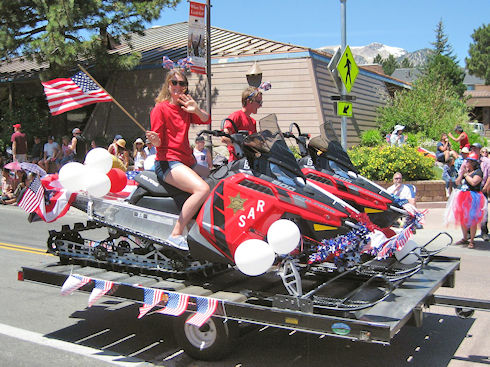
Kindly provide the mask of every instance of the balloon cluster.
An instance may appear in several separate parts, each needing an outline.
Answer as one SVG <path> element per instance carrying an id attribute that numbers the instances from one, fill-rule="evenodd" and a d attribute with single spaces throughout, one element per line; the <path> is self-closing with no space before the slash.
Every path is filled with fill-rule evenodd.
<path id="1" fill-rule="evenodd" d="M 84 163 L 72 162 L 68 163 L 61 168 L 59 172 L 59 180 L 64 189 L 70 192 L 86 191 L 90 196 L 97 197 L 101 197 L 110 192 L 116 193 L 124 189 L 127 183 L 127 179 L 125 174 L 121 169 L 113 168 L 113 156 L 105 148 L 94 148 L 87 153 Z"/>
<path id="2" fill-rule="evenodd" d="M 300 242 L 301 238 L 299 229 L 295 223 L 289 220 L 281 219 L 274 222 L 269 228 L 267 234 L 267 242 L 259 239 L 250 239 L 243 242 L 238 246 L 235 252 L 234 257 L 235 262 L 239 270 L 245 274 L 251 276 L 256 276 L 265 273 L 273 264 L 275 260 L 276 254 L 280 255 L 284 255 L 288 254 L 296 248 Z"/>

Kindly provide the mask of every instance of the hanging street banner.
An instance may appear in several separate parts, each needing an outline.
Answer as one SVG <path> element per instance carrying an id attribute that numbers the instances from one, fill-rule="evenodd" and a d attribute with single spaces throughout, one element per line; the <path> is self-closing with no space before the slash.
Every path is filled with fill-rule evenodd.
<path id="1" fill-rule="evenodd" d="M 352 104 L 352 102 L 343 101 L 339 101 L 338 103 L 337 101 L 337 115 L 339 116 L 343 116 L 352 117 L 353 113 Z"/>
<path id="2" fill-rule="evenodd" d="M 190 1 L 190 9 L 188 25 L 188 40 L 187 55 L 191 62 L 191 71 L 200 74 L 206 74 L 206 48 L 205 43 L 206 37 L 205 14 L 205 4 Z"/>
<path id="3" fill-rule="evenodd" d="M 351 92 L 352 87 L 359 72 L 358 66 L 356 64 L 353 56 L 349 46 L 346 47 L 337 65 L 337 70 L 343 83 L 346 88 L 347 93 Z"/>

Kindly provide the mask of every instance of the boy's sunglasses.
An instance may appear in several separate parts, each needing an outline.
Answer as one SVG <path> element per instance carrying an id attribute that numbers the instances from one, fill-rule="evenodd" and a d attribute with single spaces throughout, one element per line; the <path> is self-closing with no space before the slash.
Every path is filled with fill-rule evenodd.
<path id="1" fill-rule="evenodd" d="M 177 84 L 181 87 L 186 87 L 187 85 L 188 84 L 184 81 L 171 80 L 171 82 L 173 86 L 177 86 Z"/>

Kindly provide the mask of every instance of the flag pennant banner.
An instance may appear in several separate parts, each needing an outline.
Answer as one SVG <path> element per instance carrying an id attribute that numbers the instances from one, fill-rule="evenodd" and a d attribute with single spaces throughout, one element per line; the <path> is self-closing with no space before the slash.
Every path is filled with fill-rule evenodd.
<path id="1" fill-rule="evenodd" d="M 412 228 L 412 224 L 402 230 L 399 234 L 393 237 L 383 245 L 383 246 L 376 256 L 378 260 L 384 259 L 391 254 L 396 250 L 401 250 L 408 240 L 412 237 L 413 233 Z"/>
<path id="2" fill-rule="evenodd" d="M 25 210 L 27 213 L 31 213 L 37 210 L 44 201 L 44 189 L 41 183 L 41 180 L 37 174 L 34 179 L 26 189 L 23 195 L 18 204 L 18 206 Z"/>
<path id="3" fill-rule="evenodd" d="M 83 72 L 79 72 L 70 78 L 59 78 L 46 82 L 42 82 L 51 114 L 56 115 L 91 104 L 101 102 L 111 102 L 113 99 L 106 91 L 101 88 Z"/>
<path id="4" fill-rule="evenodd" d="M 144 292 L 144 305 L 139 308 L 140 314 L 139 312 L 138 319 L 140 319 L 141 318 L 159 303 L 162 299 L 166 291 L 162 290 L 149 288 L 143 288 Z"/>
<path id="5" fill-rule="evenodd" d="M 95 285 L 89 297 L 88 303 L 88 307 L 91 307 L 99 299 L 106 294 L 111 290 L 114 284 L 112 281 L 109 281 L 94 279 Z"/>
<path id="6" fill-rule="evenodd" d="M 63 295 L 68 295 L 72 293 L 76 290 L 80 288 L 91 281 L 90 277 L 86 277 L 78 275 L 70 275 L 65 281 L 63 285 L 62 284 L 61 293 Z"/>
<path id="7" fill-rule="evenodd" d="M 220 301 L 214 298 L 196 297 L 196 301 L 197 309 L 196 313 L 187 320 L 185 323 L 194 325 L 200 327 L 205 324 L 210 317 L 216 312 L 219 302 Z"/>
<path id="8" fill-rule="evenodd" d="M 179 316 L 186 311 L 188 305 L 189 295 L 169 292 L 168 295 L 168 300 L 165 308 L 156 311 L 163 314 L 175 316 Z"/>

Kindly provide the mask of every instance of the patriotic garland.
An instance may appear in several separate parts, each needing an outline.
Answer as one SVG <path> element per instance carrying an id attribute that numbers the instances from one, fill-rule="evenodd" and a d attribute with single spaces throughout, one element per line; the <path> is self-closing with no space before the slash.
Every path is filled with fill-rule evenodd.
<path id="1" fill-rule="evenodd" d="M 184 58 L 179 60 L 176 62 L 172 61 L 171 59 L 166 56 L 163 56 L 162 61 L 162 68 L 170 70 L 177 67 L 187 70 L 191 68 L 194 64 L 189 57 Z"/>

